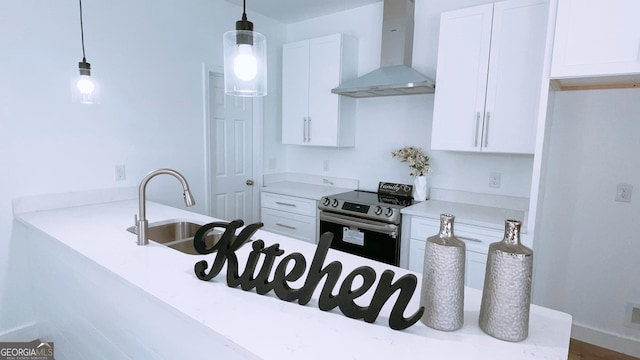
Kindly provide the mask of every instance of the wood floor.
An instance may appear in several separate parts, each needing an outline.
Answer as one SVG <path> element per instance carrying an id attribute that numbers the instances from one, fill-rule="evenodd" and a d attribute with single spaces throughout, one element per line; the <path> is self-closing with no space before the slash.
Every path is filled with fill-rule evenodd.
<path id="1" fill-rule="evenodd" d="M 593 345 L 573 339 L 570 339 L 569 353 L 568 360 L 640 360 L 640 359 L 606 349 Z"/>

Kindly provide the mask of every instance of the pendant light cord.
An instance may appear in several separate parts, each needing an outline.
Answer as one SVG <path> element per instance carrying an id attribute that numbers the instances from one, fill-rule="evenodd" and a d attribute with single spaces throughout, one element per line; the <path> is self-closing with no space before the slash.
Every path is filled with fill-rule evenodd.
<path id="1" fill-rule="evenodd" d="M 82 2 L 82 0 L 79 0 L 80 15 L 81 35 L 82 48 L 83 56 L 83 62 L 86 62 L 85 50 L 84 41 L 83 22 Z"/>
<path id="2" fill-rule="evenodd" d="M 247 20 L 246 11 L 246 0 L 243 0 L 243 11 L 242 20 L 245 21 Z"/>

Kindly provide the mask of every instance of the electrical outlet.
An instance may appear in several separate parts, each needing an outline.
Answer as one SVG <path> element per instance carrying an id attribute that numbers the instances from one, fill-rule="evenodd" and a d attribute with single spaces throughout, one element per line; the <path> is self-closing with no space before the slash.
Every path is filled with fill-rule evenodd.
<path id="1" fill-rule="evenodd" d="M 115 168 L 115 180 L 118 181 L 125 181 L 126 179 L 125 165 L 116 165 Z"/>
<path id="2" fill-rule="evenodd" d="M 640 304 L 628 302 L 626 308 L 626 313 L 625 326 L 631 328 L 640 329 Z"/>
<path id="3" fill-rule="evenodd" d="M 276 169 L 277 167 L 277 159 L 275 158 L 269 158 L 269 169 Z"/>
<path id="4" fill-rule="evenodd" d="M 329 160 L 324 160 L 323 163 L 323 171 L 329 171 Z"/>
<path id="5" fill-rule="evenodd" d="M 616 192 L 615 201 L 622 202 L 631 202 L 631 199 L 633 187 L 632 185 L 623 183 L 619 183 L 617 186 Z"/>
<path id="6" fill-rule="evenodd" d="M 490 173 L 489 182 L 489 187 L 492 188 L 500 188 L 501 180 L 501 173 L 497 172 L 492 172 Z"/>

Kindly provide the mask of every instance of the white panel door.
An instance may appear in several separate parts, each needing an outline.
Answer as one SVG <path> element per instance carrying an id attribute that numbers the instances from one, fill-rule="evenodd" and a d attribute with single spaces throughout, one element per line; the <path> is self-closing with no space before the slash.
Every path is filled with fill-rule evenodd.
<path id="1" fill-rule="evenodd" d="M 211 180 L 211 216 L 227 220 L 242 219 L 247 224 L 254 222 L 252 212 L 255 187 L 253 185 L 253 166 L 252 105 L 251 98 L 224 95 L 224 86 L 223 75 L 218 73 L 210 73 L 210 129 L 212 169 Z"/>

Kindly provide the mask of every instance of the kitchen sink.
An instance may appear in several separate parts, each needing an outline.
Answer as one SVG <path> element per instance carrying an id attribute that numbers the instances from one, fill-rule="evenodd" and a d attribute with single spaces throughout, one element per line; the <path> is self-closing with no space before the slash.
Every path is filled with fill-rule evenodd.
<path id="1" fill-rule="evenodd" d="M 148 224 L 147 237 L 151 240 L 187 254 L 197 255 L 199 254 L 195 249 L 193 243 L 194 236 L 202 224 L 195 223 L 184 220 L 169 220 L 165 221 L 152 223 Z M 220 240 L 223 233 L 215 230 L 208 232 L 204 240 L 207 248 L 211 247 Z M 132 226 L 126 229 L 133 234 L 137 234 L 137 226 Z"/>

